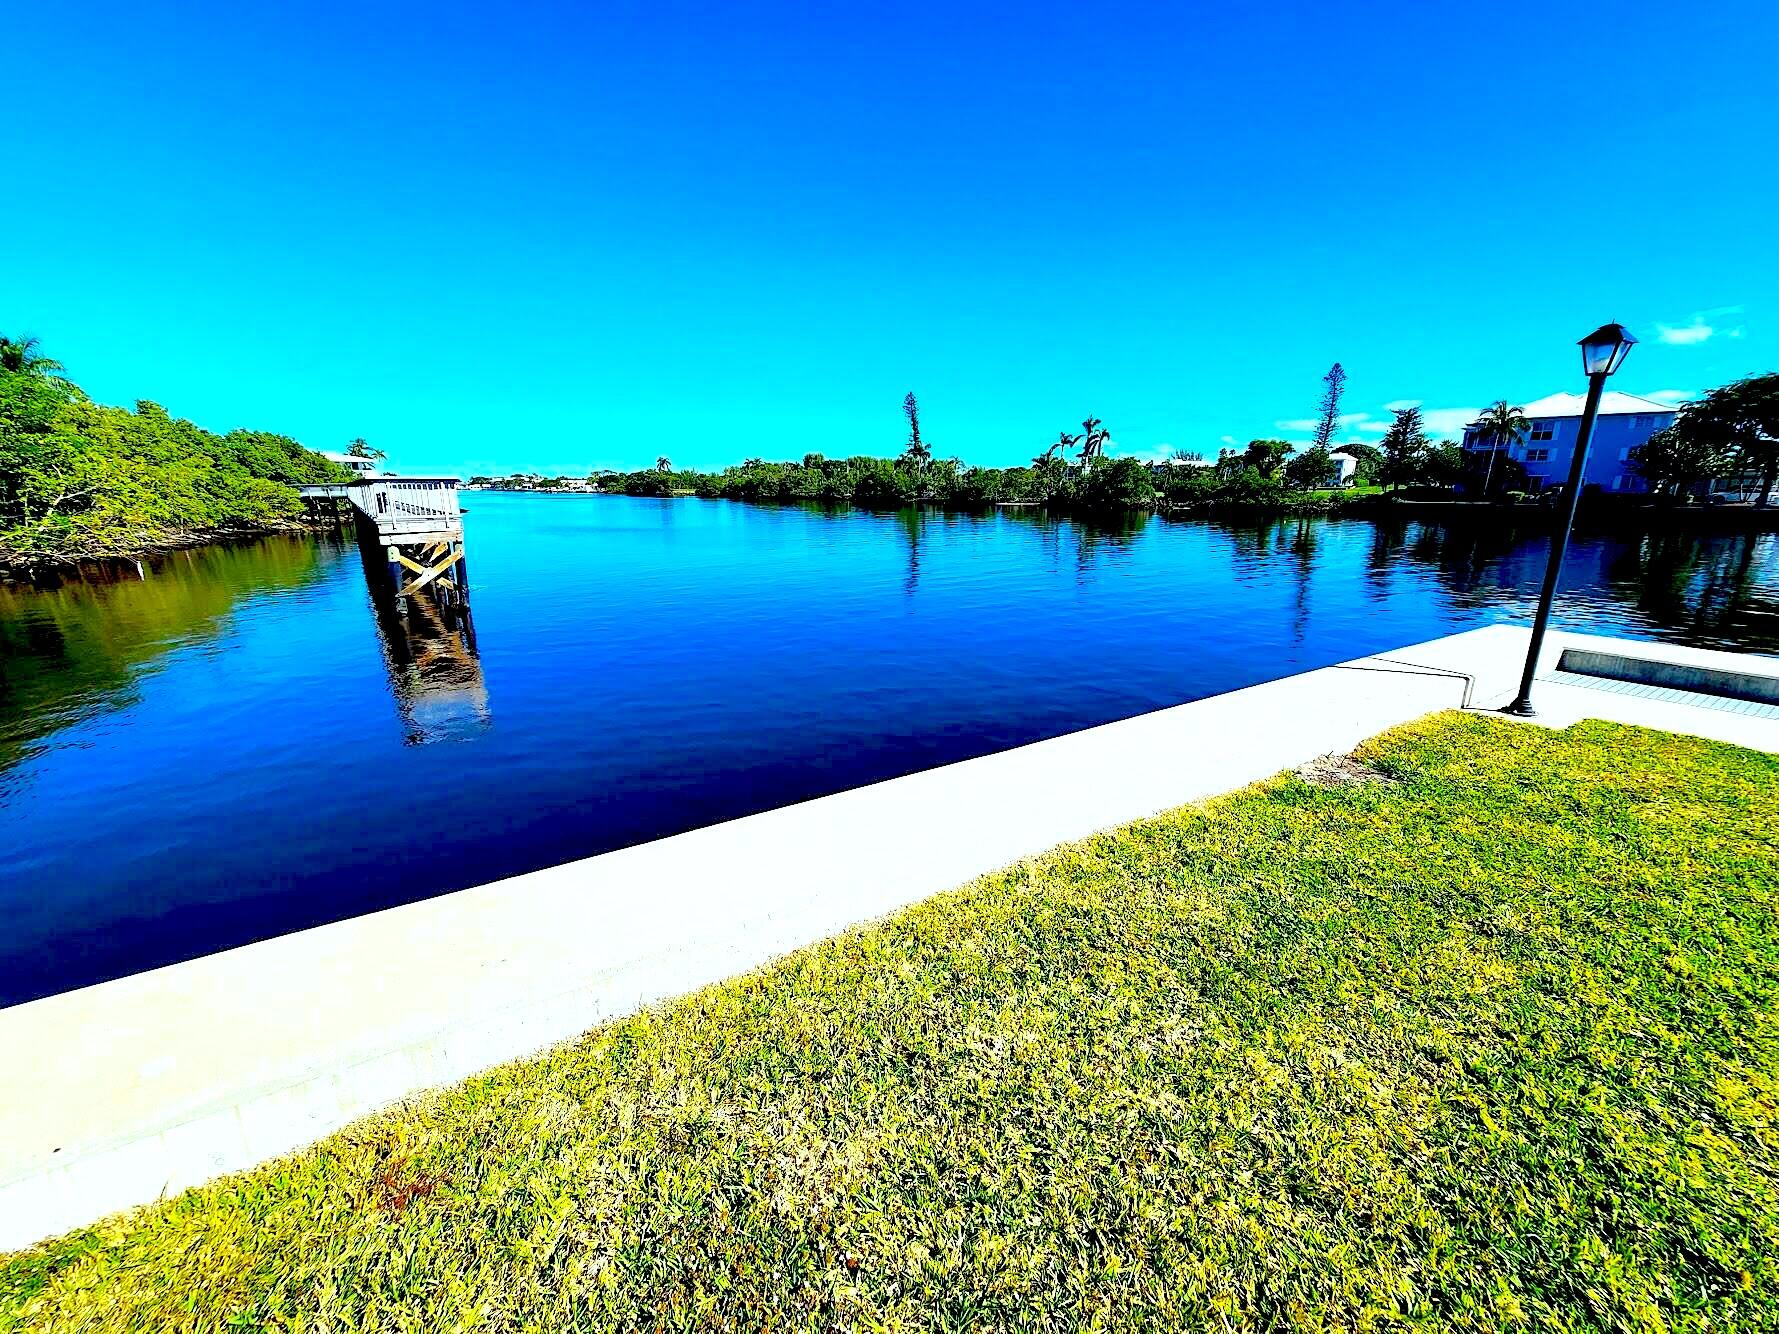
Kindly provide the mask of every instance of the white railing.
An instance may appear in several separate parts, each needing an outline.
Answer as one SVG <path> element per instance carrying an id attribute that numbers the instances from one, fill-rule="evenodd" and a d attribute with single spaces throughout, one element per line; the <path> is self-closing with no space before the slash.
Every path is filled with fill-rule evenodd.
<path id="1" fill-rule="evenodd" d="M 461 513 L 457 478 L 399 478 L 379 477 L 350 485 L 353 505 L 385 533 L 444 532 L 461 530 Z"/>

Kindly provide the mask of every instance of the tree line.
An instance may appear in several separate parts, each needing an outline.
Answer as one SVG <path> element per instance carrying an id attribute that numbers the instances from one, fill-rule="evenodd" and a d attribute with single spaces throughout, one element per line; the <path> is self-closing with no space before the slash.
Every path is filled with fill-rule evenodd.
<path id="1" fill-rule="evenodd" d="M 271 529 L 298 519 L 302 510 L 295 486 L 347 478 L 348 473 L 285 435 L 238 429 L 219 436 L 169 414 L 160 405 L 143 399 L 131 409 L 98 405 L 63 374 L 63 366 L 45 354 L 36 338 L 0 336 L 0 567 L 22 569 L 88 559 L 128 556 L 208 535 Z"/>
<path id="2" fill-rule="evenodd" d="M 1334 445 L 1346 373 L 1338 362 L 1326 374 L 1314 441 L 1302 448 L 1277 439 L 1256 439 L 1243 448 L 1223 448 L 1214 461 L 1183 451 L 1153 463 L 1105 453 L 1111 436 L 1100 418 L 1089 416 L 1078 432 L 1062 431 L 1023 468 L 973 468 L 957 458 L 939 457 L 921 430 L 918 401 L 912 392 L 903 400 L 910 436 L 900 457 L 806 455 L 801 462 L 770 462 L 756 458 L 717 472 L 677 469 L 663 456 L 652 470 L 595 472 L 580 488 L 640 496 L 684 494 L 754 500 L 820 500 L 875 505 L 928 501 L 962 508 L 1013 503 L 1083 510 L 1150 506 L 1329 508 L 1343 498 L 1326 492 L 1342 478 L 1337 454 L 1355 461 L 1350 482 L 1391 491 L 1493 497 L 1523 493 L 1531 486 L 1526 468 L 1504 447 L 1525 442 L 1531 427 L 1521 408 L 1498 400 L 1472 425 L 1480 442 L 1498 447 L 1469 452 L 1450 439 L 1432 441 L 1418 406 L 1392 410 L 1393 420 L 1378 442 Z M 1760 507 L 1768 504 L 1779 475 L 1779 373 L 1746 377 L 1679 406 L 1675 423 L 1642 445 L 1633 464 L 1658 499 L 1684 502 L 1717 477 L 1753 478 Z M 569 479 L 480 477 L 473 483 L 561 489 Z"/>
<path id="3" fill-rule="evenodd" d="M 971 466 L 938 450 L 923 428 L 919 401 L 911 391 L 902 402 L 908 437 L 898 456 L 808 454 L 796 462 L 752 458 L 717 472 L 679 469 L 662 456 L 650 470 L 598 472 L 586 479 L 476 476 L 473 486 L 594 490 L 647 497 L 683 494 L 761 501 L 813 500 L 881 507 L 924 501 L 962 509 L 1013 503 L 1084 512 L 1151 507 L 1325 509 L 1341 504 L 1339 454 L 1355 460 L 1353 481 L 1392 490 L 1492 495 L 1525 487 L 1525 469 L 1504 450 L 1466 451 L 1450 440 L 1431 441 L 1418 408 L 1398 409 L 1379 443 L 1334 446 L 1346 373 L 1337 362 L 1325 377 L 1314 442 L 1300 449 L 1280 440 L 1258 439 L 1210 459 L 1180 451 L 1159 461 L 1112 455 L 1110 428 L 1094 414 L 1039 449 L 1027 465 L 1003 468 Z M 145 399 L 130 409 L 95 404 L 33 339 L 0 336 L 0 567 L 23 568 L 74 560 L 130 555 L 203 535 L 274 528 L 301 516 L 297 485 L 347 479 L 350 474 L 285 435 L 256 431 L 209 432 Z M 1716 477 L 1753 477 L 1763 506 L 1779 480 L 1779 373 L 1738 380 L 1679 407 L 1675 423 L 1646 442 L 1635 465 L 1659 496 L 1682 500 Z M 1475 426 L 1484 440 L 1506 445 L 1524 440 L 1530 427 L 1521 410 L 1502 401 L 1488 409 Z M 362 441 L 353 441 L 353 454 L 382 457 Z"/>
<path id="4" fill-rule="evenodd" d="M 837 458 L 813 452 L 791 462 L 752 458 L 718 471 L 677 468 L 664 456 L 652 468 L 634 471 L 602 470 L 583 478 L 523 473 L 469 478 L 471 487 L 522 490 L 590 490 L 608 494 L 661 497 L 683 495 L 756 501 L 821 501 L 879 507 L 924 502 L 965 509 L 1008 504 L 1032 505 L 1067 511 L 1127 509 L 1150 506 L 1332 508 L 1347 498 L 1333 489 L 1340 471 L 1334 453 L 1346 453 L 1355 459 L 1354 483 L 1370 485 L 1450 487 L 1462 475 L 1463 454 L 1453 442 L 1429 445 L 1418 425 L 1418 410 L 1410 410 L 1381 447 L 1353 443 L 1336 451 L 1295 448 L 1286 440 L 1256 439 L 1241 449 L 1223 449 L 1214 461 L 1181 451 L 1157 461 L 1105 455 L 1105 429 L 1096 417 L 1086 419 L 1080 432 L 1063 432 L 1027 465 L 1001 468 L 967 465 L 961 458 L 934 456 L 926 444 L 895 457 L 859 455 Z"/>
<path id="5" fill-rule="evenodd" d="M 1223 449 L 1214 461 L 1182 451 L 1154 461 L 1108 455 L 1111 433 L 1102 418 L 1090 415 L 1039 450 L 1028 465 L 1000 468 L 967 465 L 961 458 L 940 455 L 922 429 L 918 399 L 911 391 L 902 402 L 909 435 L 899 456 L 806 454 L 799 462 L 751 458 L 717 472 L 675 468 L 668 457 L 659 457 L 651 470 L 595 472 L 584 479 L 521 474 L 471 477 L 470 485 L 494 489 L 587 490 L 636 496 L 688 495 L 758 501 L 812 500 L 880 507 L 926 501 L 959 509 L 1014 504 L 1073 511 L 1115 510 L 1155 506 L 1331 508 L 1344 498 L 1329 492 L 1341 478 L 1335 453 L 1347 453 L 1357 464 L 1353 481 L 1385 485 L 1449 485 L 1458 479 L 1462 454 L 1449 440 L 1436 447 L 1427 441 L 1417 408 L 1401 412 L 1381 447 L 1357 444 L 1333 448 L 1345 373 L 1337 363 L 1326 377 L 1316 442 L 1302 451 L 1282 440 L 1253 440 L 1243 449 Z"/>
<path id="6" fill-rule="evenodd" d="M 1757 506 L 1768 507 L 1779 476 L 1779 372 L 1742 378 L 1679 406 L 1674 424 L 1655 435 L 1641 447 L 1637 461 L 1638 470 L 1659 491 L 1674 497 L 1684 497 L 1710 481 L 1735 477 L 1752 477 L 1758 489 Z"/>

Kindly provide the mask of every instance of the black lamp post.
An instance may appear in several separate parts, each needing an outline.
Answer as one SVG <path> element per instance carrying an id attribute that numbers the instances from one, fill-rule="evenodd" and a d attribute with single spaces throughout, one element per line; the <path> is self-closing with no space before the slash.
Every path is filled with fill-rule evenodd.
<path id="1" fill-rule="evenodd" d="M 1618 370 L 1635 339 L 1622 325 L 1611 322 L 1580 341 L 1589 386 L 1570 469 L 1565 517 L 1552 543 L 1518 695 L 1503 711 L 1523 717 L 1533 716 L 1531 690 L 1578 503 L 1588 448 L 1606 378 Z"/>

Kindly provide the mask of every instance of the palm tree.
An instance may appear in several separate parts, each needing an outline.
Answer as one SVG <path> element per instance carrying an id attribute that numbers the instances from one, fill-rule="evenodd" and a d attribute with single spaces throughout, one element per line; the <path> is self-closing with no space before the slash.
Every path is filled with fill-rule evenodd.
<path id="1" fill-rule="evenodd" d="M 1041 467 L 1054 461 L 1062 454 L 1071 449 L 1080 441 L 1081 437 L 1064 431 L 1059 433 L 1059 438 L 1045 449 L 1033 462 L 1033 467 Z"/>
<path id="2" fill-rule="evenodd" d="M 1103 428 L 1101 420 L 1091 416 L 1083 422 L 1082 445 L 1080 459 L 1084 465 L 1090 460 L 1103 455 L 1105 445 L 1109 438 L 1109 431 Z"/>
<path id="3" fill-rule="evenodd" d="M 60 362 L 36 352 L 41 342 L 36 336 L 26 335 L 15 339 L 0 335 L 0 370 L 44 376 L 49 376 L 64 369 Z"/>
<path id="4" fill-rule="evenodd" d="M 1478 438 L 1489 442 L 1490 449 L 1483 491 L 1484 498 L 1488 495 L 1497 450 L 1508 448 L 1525 438 L 1530 426 L 1519 407 L 1510 405 L 1504 400 L 1499 400 L 1484 412 L 1475 424 Z"/>
<path id="5" fill-rule="evenodd" d="M 660 473 L 666 473 L 672 471 L 672 466 L 671 461 L 668 456 L 658 456 L 655 462 L 655 470 Z"/>

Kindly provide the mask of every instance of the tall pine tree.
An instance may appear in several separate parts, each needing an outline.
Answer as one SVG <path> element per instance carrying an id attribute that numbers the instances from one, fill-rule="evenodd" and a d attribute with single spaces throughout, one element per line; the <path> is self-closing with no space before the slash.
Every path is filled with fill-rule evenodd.
<path id="1" fill-rule="evenodd" d="M 903 458 L 913 465 L 924 468 L 932 460 L 932 450 L 922 437 L 920 426 L 918 402 L 914 393 L 910 391 L 904 397 L 903 411 L 909 423 L 910 434 Z"/>
<path id="2" fill-rule="evenodd" d="M 1320 414 L 1315 437 L 1315 448 L 1324 451 L 1330 450 L 1338 422 L 1340 402 L 1344 387 L 1345 373 L 1340 363 L 1336 362 L 1324 378 L 1325 390 L 1321 401 Z"/>

